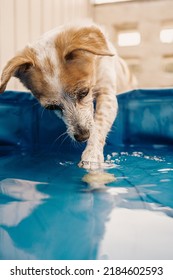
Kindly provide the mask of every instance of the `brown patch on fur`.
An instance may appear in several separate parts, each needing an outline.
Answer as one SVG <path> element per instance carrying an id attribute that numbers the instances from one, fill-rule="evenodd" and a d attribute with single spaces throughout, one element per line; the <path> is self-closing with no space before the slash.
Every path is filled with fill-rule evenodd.
<path id="1" fill-rule="evenodd" d="M 63 84 L 63 90 L 68 93 L 73 95 L 73 94 L 77 93 L 81 89 L 87 87 L 91 87 L 94 81 L 93 82 L 94 70 L 94 58 L 89 55 L 81 51 L 75 51 L 75 57 L 71 60 L 65 60 L 62 56 L 62 49 L 58 48 L 57 49 L 57 53 L 59 57 L 60 62 L 59 64 L 60 72 L 59 70 L 60 76 L 59 76 L 62 86 Z"/>
<path id="2" fill-rule="evenodd" d="M 36 67 L 30 68 L 27 74 L 22 73 L 22 75 L 18 76 L 18 77 L 24 85 L 26 87 L 39 99 L 40 99 L 40 96 L 43 95 L 43 88 L 46 92 L 47 86 L 47 85 L 44 80 L 44 76 L 41 70 L 37 65 Z"/>
<path id="3" fill-rule="evenodd" d="M 14 76 L 18 77 L 19 76 L 23 73 L 27 72 L 30 67 L 35 65 L 36 60 L 35 59 L 35 55 L 34 50 L 30 49 L 31 48 L 26 47 L 22 52 L 18 54 L 8 62 L 6 66 L 4 67 L 1 78 L 0 93 L 4 92 L 6 88 L 6 86 L 11 77 Z"/>
<path id="4" fill-rule="evenodd" d="M 0 89 L 0 92 L 4 92 L 7 84 L 10 78 L 13 76 L 19 79 L 26 88 L 28 88 L 41 102 L 40 98 L 48 98 L 45 93 L 49 93 L 50 89 L 49 86 L 44 79 L 44 75 L 38 62 L 36 54 L 33 48 L 26 47 L 26 48 L 9 61 L 5 67 L 2 73 Z M 45 63 L 46 71 L 48 71 L 53 74 L 54 69 L 49 59 L 50 58 L 46 58 L 44 62 Z"/>
<path id="5" fill-rule="evenodd" d="M 98 55 L 113 55 L 109 50 L 106 44 L 104 36 L 99 29 L 94 27 L 91 28 L 87 27 L 78 29 L 76 28 L 71 28 L 60 33 L 55 40 L 55 44 L 60 62 L 60 79 L 64 87 L 64 91 L 70 93 L 74 94 L 75 91 L 80 90 L 80 87 L 91 87 L 94 82 L 93 78 L 94 76 L 94 71 L 95 57 L 93 57 L 93 54 Z"/>
<path id="6" fill-rule="evenodd" d="M 56 47 L 61 49 L 62 50 L 61 54 L 65 57 L 69 54 L 73 52 L 73 51 L 80 50 L 86 51 L 96 55 L 107 56 L 112 56 L 114 55 L 109 49 L 106 42 L 105 38 L 103 34 L 97 27 L 93 26 L 92 27 L 88 27 L 78 28 L 73 27 L 69 29 L 64 31 L 60 34 L 57 37 L 56 43 Z"/>

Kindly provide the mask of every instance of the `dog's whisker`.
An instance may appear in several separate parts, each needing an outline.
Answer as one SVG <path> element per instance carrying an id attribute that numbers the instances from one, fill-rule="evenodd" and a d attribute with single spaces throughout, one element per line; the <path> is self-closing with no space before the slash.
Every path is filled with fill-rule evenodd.
<path id="1" fill-rule="evenodd" d="M 65 135 L 67 136 L 62 140 L 62 141 L 59 146 L 59 149 L 63 143 L 68 137 L 69 136 L 66 130 L 65 132 L 64 132 L 57 137 L 52 144 L 52 149 L 54 145 L 55 147 L 56 142 L 62 137 Z"/>
<path id="2" fill-rule="evenodd" d="M 41 116 L 41 120 L 43 118 L 43 114 L 44 114 L 46 108 L 43 108 L 42 111 Z"/>
<path id="3" fill-rule="evenodd" d="M 36 103 L 32 104 L 32 107 L 39 106 L 40 106 L 39 102 L 34 102 Z"/>
<path id="4" fill-rule="evenodd" d="M 72 142 L 73 147 L 78 148 L 84 147 L 82 146 L 84 145 L 80 142 L 75 141 L 77 140 L 72 139 L 71 144 Z"/>
<path id="5" fill-rule="evenodd" d="M 54 144 L 63 136 L 67 134 L 67 131 L 64 132 L 58 136 L 55 140 L 52 145 L 56 145 Z"/>
<path id="6" fill-rule="evenodd" d="M 74 147 L 76 148 L 77 144 L 77 143 L 73 138 L 71 142 L 73 146 Z"/>
<path id="7" fill-rule="evenodd" d="M 68 133 L 61 143 L 59 147 L 63 146 L 62 145 L 69 136 Z"/>

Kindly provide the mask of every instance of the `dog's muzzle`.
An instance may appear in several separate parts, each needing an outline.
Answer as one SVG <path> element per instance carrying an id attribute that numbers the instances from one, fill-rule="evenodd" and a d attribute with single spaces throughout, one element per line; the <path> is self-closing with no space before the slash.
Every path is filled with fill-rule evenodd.
<path id="1" fill-rule="evenodd" d="M 77 131 L 74 135 L 75 140 L 79 142 L 84 142 L 88 140 L 90 136 L 90 131 L 87 129 L 83 129 L 78 127 Z"/>

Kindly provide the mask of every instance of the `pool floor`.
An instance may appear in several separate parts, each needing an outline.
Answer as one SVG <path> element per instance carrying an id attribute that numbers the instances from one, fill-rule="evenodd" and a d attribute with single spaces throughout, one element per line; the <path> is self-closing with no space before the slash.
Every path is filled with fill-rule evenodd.
<path id="1" fill-rule="evenodd" d="M 68 156 L 68 161 L 63 156 L 59 157 L 54 153 L 1 155 L 0 162 L 0 259 L 44 259 L 73 260 L 78 259 L 82 260 L 101 259 L 173 259 L 173 244 L 172 240 L 173 232 L 173 157 L 171 149 L 159 146 L 148 149 L 134 147 L 128 148 L 118 148 L 113 152 L 107 153 L 107 160 L 108 168 L 104 171 L 115 175 L 116 180 L 108 184 L 98 183 L 89 185 L 81 180 L 88 171 L 79 168 L 73 154 Z"/>

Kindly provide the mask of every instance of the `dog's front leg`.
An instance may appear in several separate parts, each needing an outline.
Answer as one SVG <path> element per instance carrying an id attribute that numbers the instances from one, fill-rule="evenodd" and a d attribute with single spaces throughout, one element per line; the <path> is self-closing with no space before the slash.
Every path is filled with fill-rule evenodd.
<path id="1" fill-rule="evenodd" d="M 105 90 L 100 90 L 98 94 L 97 93 L 96 104 L 96 109 L 94 119 L 94 124 L 91 131 L 90 132 L 90 137 L 87 143 L 87 145 L 82 155 L 81 161 L 78 166 L 82 167 L 91 168 L 91 164 L 92 166 L 100 164 L 99 165 L 104 162 L 104 158 L 103 151 L 105 143 L 106 137 L 111 128 L 112 125 L 116 117 L 117 113 L 118 106 L 116 97 L 115 92 L 114 90 L 107 90 L 103 89 Z"/>

